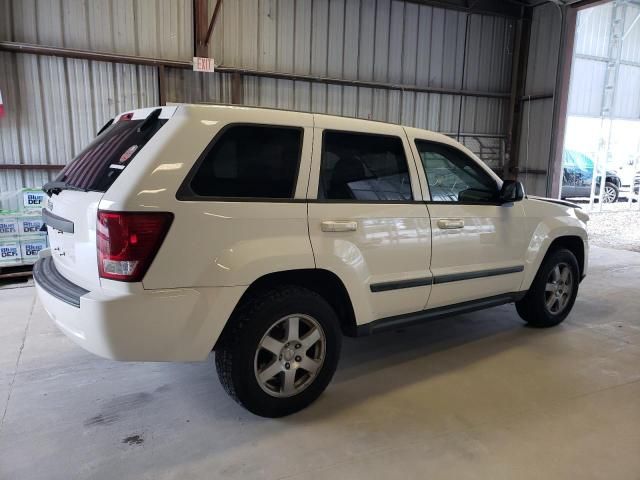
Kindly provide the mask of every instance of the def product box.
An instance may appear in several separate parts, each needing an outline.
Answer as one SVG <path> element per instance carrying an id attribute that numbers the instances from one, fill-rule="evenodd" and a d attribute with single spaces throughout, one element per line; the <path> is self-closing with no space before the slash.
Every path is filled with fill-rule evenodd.
<path id="1" fill-rule="evenodd" d="M 46 193 L 41 190 L 37 189 L 22 189 L 23 201 L 23 206 L 24 210 L 33 210 L 40 211 L 44 206 L 47 197 Z"/>
<path id="2" fill-rule="evenodd" d="M 43 249 L 47 248 L 48 244 L 47 237 L 45 236 L 37 236 L 33 237 L 25 237 L 20 239 L 20 247 L 21 259 L 23 263 L 34 263 L 38 258 L 38 253 Z"/>
<path id="3" fill-rule="evenodd" d="M 43 232 L 42 229 L 44 222 L 42 217 L 39 213 L 35 215 L 22 215 L 17 217 L 18 233 L 21 237 L 27 235 L 46 235 L 46 231 Z"/>
<path id="4" fill-rule="evenodd" d="M 19 227 L 18 219 L 15 214 L 4 214 L 0 211 L 0 238 L 5 239 L 3 238 L 12 237 L 18 235 Z"/>
<path id="5" fill-rule="evenodd" d="M 21 248 L 19 239 L 14 237 L 15 238 L 0 238 L 0 266 L 6 266 L 17 265 L 22 263 L 22 259 Z"/>
<path id="6" fill-rule="evenodd" d="M 42 208 L 46 202 L 47 196 L 43 190 L 26 188 L 3 194 L 0 199 L 4 205 L 12 205 L 13 209 L 9 210 L 0 210 L 0 268 L 32 264 L 37 260 L 39 251 L 48 247 L 48 239 L 46 231 L 41 231 L 44 223 L 41 213 Z"/>

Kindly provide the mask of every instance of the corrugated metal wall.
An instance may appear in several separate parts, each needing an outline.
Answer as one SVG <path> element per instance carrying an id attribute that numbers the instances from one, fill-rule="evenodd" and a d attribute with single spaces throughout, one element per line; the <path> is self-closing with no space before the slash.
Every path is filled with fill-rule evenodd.
<path id="1" fill-rule="evenodd" d="M 231 82 L 230 75 L 217 73 L 213 74 L 207 73 L 194 72 L 190 70 L 180 69 L 166 69 L 167 91 L 167 101 L 178 103 L 231 103 Z"/>
<path id="2" fill-rule="evenodd" d="M 538 195 L 546 195 L 547 175 L 526 172 L 528 170 L 546 170 L 550 160 L 554 102 L 554 98 L 543 98 L 524 102 L 520 134 L 519 157 L 520 168 L 526 171 L 519 177 L 524 184 L 527 192 Z M 560 48 L 561 20 L 559 8 L 552 4 L 545 4 L 534 9 L 531 27 L 531 33 L 524 96 L 544 95 L 553 94 L 555 85 L 558 57 Z"/>
<path id="3" fill-rule="evenodd" d="M 505 93 L 510 88 L 514 21 L 504 17 L 474 14 L 455 11 L 396 0 L 225 0 L 211 43 L 211 53 L 222 65 L 271 71 L 419 86 Z M 0 123 L 0 164 L 62 164 L 71 159 L 105 121 L 119 111 L 159 103 L 157 72 L 155 68 L 20 54 L 1 53 L 0 82 L 8 114 Z M 113 0 L 97 2 L 89 0 L 0 0 L 0 39 L 158 58 L 189 60 L 192 54 L 193 35 L 192 0 Z M 309 81 L 284 80 L 243 75 L 243 104 L 327 113 L 396 122 L 451 133 L 463 132 L 462 141 L 496 168 L 501 166 L 508 99 L 335 85 Z M 231 76 L 227 74 L 205 74 L 166 68 L 167 102 L 231 102 Z M 51 175 L 47 170 L 4 171 L 0 175 L 2 189 L 40 185 Z"/>
<path id="4" fill-rule="evenodd" d="M 575 43 L 574 58 L 571 75 L 571 85 L 568 109 L 568 115 L 600 117 L 605 83 L 606 66 L 609 61 L 609 41 L 613 7 L 611 3 L 583 10 L 578 13 Z M 640 119 L 640 21 L 637 20 L 640 15 L 640 6 L 627 3 L 624 7 L 624 33 L 620 57 L 620 66 L 615 87 L 615 93 L 612 111 L 614 118 L 627 119 Z"/>
<path id="5" fill-rule="evenodd" d="M 574 53 L 606 57 L 608 53 L 608 48 L 610 32 L 612 7 L 611 2 L 597 7 L 585 9 L 578 13 L 574 43 Z"/>
<path id="6" fill-rule="evenodd" d="M 0 52 L 0 89 L 3 93 L 5 117 L 0 120 L 0 164 L 65 164 L 89 142 L 104 123 L 117 112 L 158 103 L 157 70 L 151 67 L 44 56 Z M 54 175 L 56 170 L 33 169 L 21 170 L 1 170 L 0 177 L 0 190 L 9 191 L 24 187 L 39 187 Z"/>
<path id="7" fill-rule="evenodd" d="M 465 43 L 466 13 L 400 1 L 380 0 L 239 0 L 224 3 L 210 50 L 217 63 L 265 71 L 290 72 L 326 77 L 432 87 L 457 88 L 505 93 L 509 90 L 513 36 L 513 20 L 502 17 L 470 15 L 465 66 Z M 246 104 L 303 110 L 395 122 L 447 132 L 457 132 L 461 97 L 452 95 L 394 91 L 246 77 L 244 87 Z M 503 134 L 506 99 L 463 98 L 462 132 Z M 216 2 L 210 0 L 210 10 Z"/>
<path id="8" fill-rule="evenodd" d="M 606 69 L 606 62 L 600 61 L 596 61 L 578 57 L 573 59 L 571 74 L 571 79 L 569 92 L 568 111 L 569 115 L 585 115 L 600 116 Z"/>
<path id="9" fill-rule="evenodd" d="M 461 89 L 500 93 L 508 92 L 510 85 L 514 22 L 510 18 L 474 14 L 470 15 L 465 49 L 466 13 L 400 1 L 376 0 L 238 0 L 223 4 L 209 52 L 219 64 L 259 70 L 418 86 Z M 449 133 L 463 132 L 460 140 L 494 167 L 500 168 L 502 160 L 507 99 L 466 97 L 456 95 L 333 85 L 315 82 L 283 80 L 245 76 L 243 80 L 243 104 L 340 115 L 392 122 Z M 230 81 L 217 76 L 213 79 L 189 72 L 175 72 L 171 77 L 168 99 L 175 102 L 193 101 L 226 102 L 230 101 Z M 205 85 L 203 92 L 194 93 L 193 85 Z M 216 3 L 210 0 L 210 12 Z"/>
<path id="10" fill-rule="evenodd" d="M 150 57 L 178 60 L 190 60 L 193 52 L 192 0 L 16 0 L 0 0 L 0 6 L 6 20 L 0 20 L 0 38 L 12 41 Z"/>
<path id="11" fill-rule="evenodd" d="M 0 52 L 0 86 L 5 104 L 6 116 L 0 120 L 0 164 L 63 165 L 94 137 L 101 126 L 119 111 L 159 104 L 157 70 L 151 67 Z M 104 1 L 78 0 L 0 0 L 0 39 L 13 41 L 140 56 L 184 60 L 191 59 L 193 41 L 191 0 L 116 0 Z M 38 187 L 57 174 L 57 170 L 34 169 L 0 170 L 0 189 L 4 192 L 24 187 Z"/>
<path id="12" fill-rule="evenodd" d="M 624 61 L 640 63 L 640 24 L 637 20 L 640 13 L 640 5 L 636 4 L 630 4 L 626 6 L 625 23 L 625 36 L 622 48 L 622 60 Z"/>

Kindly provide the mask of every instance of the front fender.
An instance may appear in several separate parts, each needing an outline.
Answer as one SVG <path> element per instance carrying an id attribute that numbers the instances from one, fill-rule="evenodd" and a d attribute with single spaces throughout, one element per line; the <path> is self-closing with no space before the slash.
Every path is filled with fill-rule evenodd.
<path id="1" fill-rule="evenodd" d="M 584 251 L 584 258 L 582 274 L 586 274 L 588 261 L 588 243 L 587 234 L 583 222 L 572 216 L 566 216 L 562 217 L 554 217 L 541 219 L 535 226 L 531 235 L 531 239 L 525 255 L 525 273 L 520 290 L 524 291 L 529 289 L 538 271 L 543 260 L 553 242 L 563 237 L 577 237 L 582 240 Z"/>

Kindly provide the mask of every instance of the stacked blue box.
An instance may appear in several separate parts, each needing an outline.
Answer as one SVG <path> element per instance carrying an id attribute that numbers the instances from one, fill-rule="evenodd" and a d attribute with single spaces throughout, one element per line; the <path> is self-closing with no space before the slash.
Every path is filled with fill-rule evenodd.
<path id="1" fill-rule="evenodd" d="M 38 252 L 48 246 L 48 241 L 46 233 L 42 231 L 43 221 L 41 211 L 47 196 L 42 190 L 30 189 L 25 189 L 22 191 L 23 201 L 23 211 L 22 215 L 18 216 L 18 233 L 20 241 L 22 263 L 34 263 L 38 257 Z"/>
<path id="2" fill-rule="evenodd" d="M 15 265 L 20 264 L 22 259 L 21 254 L 20 244 L 18 236 L 18 221 L 15 212 L 0 212 L 0 267 Z"/>
<path id="3" fill-rule="evenodd" d="M 42 230 L 43 222 L 41 210 L 46 200 L 46 194 L 40 190 L 34 189 L 22 189 L 11 194 L 11 198 L 21 200 L 18 211 L 10 211 L 0 210 L 0 267 L 15 266 L 34 263 L 37 259 L 39 251 L 48 246 L 47 232 Z"/>

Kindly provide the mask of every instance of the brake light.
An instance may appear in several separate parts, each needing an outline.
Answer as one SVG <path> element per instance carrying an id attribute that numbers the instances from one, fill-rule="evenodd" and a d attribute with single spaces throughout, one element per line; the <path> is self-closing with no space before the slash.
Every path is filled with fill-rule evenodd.
<path id="1" fill-rule="evenodd" d="M 168 231 L 173 219 L 173 214 L 166 212 L 120 212 L 98 211 L 97 238 L 98 262 L 100 278 L 129 282 L 136 282 L 141 281 L 160 247 Z"/>

